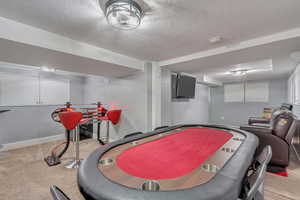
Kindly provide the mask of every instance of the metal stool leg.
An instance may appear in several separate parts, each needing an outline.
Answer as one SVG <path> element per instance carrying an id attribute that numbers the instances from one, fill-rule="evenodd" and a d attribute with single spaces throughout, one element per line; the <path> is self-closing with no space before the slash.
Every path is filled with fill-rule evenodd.
<path id="1" fill-rule="evenodd" d="M 109 124 L 109 120 L 107 120 L 107 128 L 106 139 L 106 143 L 109 143 L 109 134 L 110 136 L 109 131 L 110 125 Z"/>
<path id="2" fill-rule="evenodd" d="M 81 162 L 79 155 L 79 147 L 80 137 L 79 126 L 77 126 L 74 131 L 73 139 L 74 143 L 75 157 L 73 161 L 70 162 L 72 163 L 67 164 L 65 167 L 69 169 L 75 169 L 79 167 Z"/>
<path id="3" fill-rule="evenodd" d="M 105 145 L 105 143 L 101 138 L 101 134 L 100 133 L 102 120 L 101 120 L 97 122 L 97 138 L 98 142 L 102 145 Z"/>

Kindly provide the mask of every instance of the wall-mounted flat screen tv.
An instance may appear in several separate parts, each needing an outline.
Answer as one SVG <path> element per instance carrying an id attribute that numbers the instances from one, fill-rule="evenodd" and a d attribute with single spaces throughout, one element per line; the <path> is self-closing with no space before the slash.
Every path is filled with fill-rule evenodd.
<path id="1" fill-rule="evenodd" d="M 182 74 L 176 74 L 178 75 L 173 74 L 172 77 L 172 98 L 194 98 L 195 96 L 195 94 L 196 78 L 194 77 Z"/>

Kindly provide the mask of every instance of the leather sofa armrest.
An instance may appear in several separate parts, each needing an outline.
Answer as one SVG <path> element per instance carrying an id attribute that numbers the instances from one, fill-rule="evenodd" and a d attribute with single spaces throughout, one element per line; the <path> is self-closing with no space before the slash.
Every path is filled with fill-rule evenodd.
<path id="1" fill-rule="evenodd" d="M 246 126 L 241 126 L 240 129 L 246 131 L 251 132 L 249 133 L 253 133 L 256 134 L 254 133 L 268 134 L 272 134 L 272 129 L 268 127 L 264 127 L 254 126 L 244 125 Z"/>
<path id="2" fill-rule="evenodd" d="M 259 139 L 260 144 L 257 150 L 257 153 L 260 153 L 263 149 L 265 146 L 270 145 L 272 149 L 273 153 L 272 159 L 271 162 L 272 164 L 280 166 L 288 166 L 289 162 L 289 146 L 287 142 L 283 139 L 277 136 L 272 134 L 268 134 L 261 132 L 256 132 L 258 133 L 254 133 Z"/>
<path id="3" fill-rule="evenodd" d="M 270 123 L 270 119 L 263 118 L 259 117 L 251 117 L 248 119 L 248 123 L 249 125 L 258 124 L 268 124 Z"/>

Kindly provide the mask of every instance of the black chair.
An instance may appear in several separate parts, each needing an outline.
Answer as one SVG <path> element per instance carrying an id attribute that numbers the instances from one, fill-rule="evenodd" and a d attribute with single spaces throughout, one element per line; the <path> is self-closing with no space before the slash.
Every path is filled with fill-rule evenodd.
<path id="1" fill-rule="evenodd" d="M 66 194 L 56 186 L 51 186 L 50 191 L 52 195 L 53 199 L 54 200 L 70 200 L 69 196 L 68 198 Z"/>
<path id="2" fill-rule="evenodd" d="M 266 146 L 261 153 L 254 161 L 251 167 L 250 167 L 246 177 L 245 178 L 243 188 L 243 192 L 242 197 L 238 200 L 263 200 L 264 198 L 264 181 L 266 173 L 268 163 L 270 162 L 272 155 L 272 150 L 271 146 Z"/>
<path id="3" fill-rule="evenodd" d="M 123 139 L 131 137 L 142 134 L 144 133 L 141 132 L 133 132 L 135 133 L 131 133 L 123 137 L 125 138 Z"/>
<path id="4" fill-rule="evenodd" d="M 293 105 L 292 104 L 284 103 L 283 103 L 280 108 L 281 109 L 285 109 L 291 111 L 293 110 Z"/>

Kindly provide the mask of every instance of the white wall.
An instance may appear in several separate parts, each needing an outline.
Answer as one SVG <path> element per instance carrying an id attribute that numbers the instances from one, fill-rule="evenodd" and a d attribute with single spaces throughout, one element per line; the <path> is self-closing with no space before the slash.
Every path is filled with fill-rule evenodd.
<path id="1" fill-rule="evenodd" d="M 73 104 L 82 104 L 77 107 L 88 106 L 85 104 L 97 103 L 99 100 L 111 108 L 119 108 L 123 111 L 121 119 L 119 124 L 110 127 L 112 139 L 117 139 L 129 133 L 137 131 L 147 131 L 151 125 L 149 126 L 149 109 L 148 103 L 149 95 L 148 82 L 149 77 L 147 72 L 138 72 L 129 76 L 121 78 L 111 78 L 90 76 L 86 77 L 71 75 L 64 76 L 70 81 L 70 99 Z M 64 130 L 60 124 L 53 122 L 50 116 L 51 112 L 61 105 L 45 106 L 47 105 L 35 105 L 33 106 L 23 106 L 19 107 L 13 106 L 5 106 L 0 107 L 0 110 L 11 109 L 12 111 L 0 115 L 0 144 L 5 144 L 18 142 L 22 141 L 63 134 Z M 105 123 L 102 126 L 102 133 L 105 133 L 106 129 Z M 57 77 L 53 75 L 51 80 L 55 81 Z M 27 95 L 25 90 L 24 97 Z"/>
<path id="2" fill-rule="evenodd" d="M 112 139 L 117 139 L 129 133 L 139 131 L 146 131 L 148 126 L 147 105 L 147 80 L 146 73 L 142 72 L 143 73 L 137 73 L 133 75 L 117 79 L 111 79 L 103 77 L 90 77 L 86 78 L 84 87 L 85 92 L 84 101 L 86 103 L 94 103 L 100 101 L 108 107 L 115 109 L 122 109 L 122 115 L 119 125 L 111 126 L 110 131 Z M 102 133 L 105 133 L 106 129 L 105 125 L 102 125 Z"/>
<path id="3" fill-rule="evenodd" d="M 200 84 L 196 84 L 196 91 L 194 99 L 179 99 L 171 100 L 171 71 L 164 69 L 162 72 L 162 125 L 190 124 L 196 123 L 197 124 L 201 124 L 208 123 L 209 117 L 209 109 L 210 91 L 210 87 Z"/>
<path id="4" fill-rule="evenodd" d="M 185 100 L 173 100 L 172 105 L 172 124 L 190 124 L 197 123 L 195 124 L 204 123 L 208 123 L 209 115 L 209 87 L 208 87 L 204 85 L 197 84 L 196 87 L 195 95 L 195 99 Z"/>

